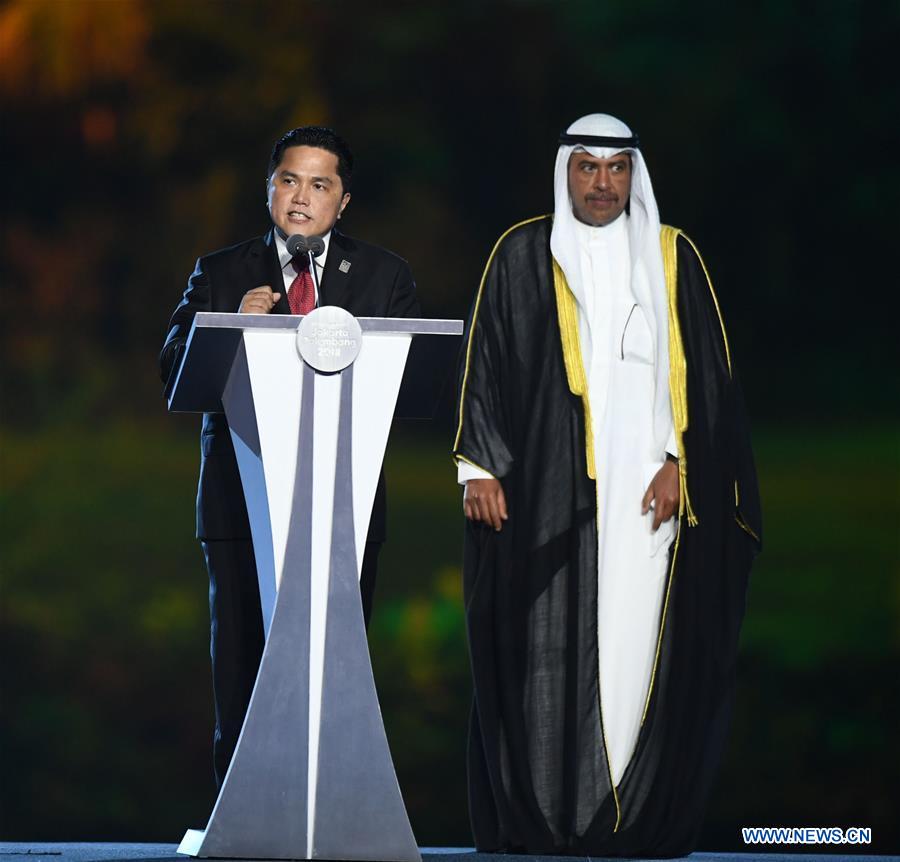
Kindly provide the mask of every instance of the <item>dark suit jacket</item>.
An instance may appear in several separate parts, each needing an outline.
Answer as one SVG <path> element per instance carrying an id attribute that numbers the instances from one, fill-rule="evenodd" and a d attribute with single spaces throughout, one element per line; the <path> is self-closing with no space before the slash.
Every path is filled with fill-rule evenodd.
<path id="1" fill-rule="evenodd" d="M 177 371 L 195 313 L 199 311 L 237 312 L 244 294 L 252 288 L 267 284 L 282 295 L 271 313 L 290 314 L 273 235 L 272 231 L 265 235 L 207 255 L 198 260 L 183 297 L 171 319 L 167 338 L 160 356 L 161 377 L 168 385 Z M 386 250 L 351 238 L 333 229 L 330 239 L 328 252 L 320 286 L 319 305 L 338 305 L 356 316 L 385 317 L 417 317 L 420 313 L 413 279 L 406 261 Z M 197 537 L 210 540 L 250 538 L 248 517 L 228 425 L 223 414 L 204 414 L 201 435 L 201 468 L 197 502 Z M 368 541 L 383 541 L 385 537 L 385 496 L 382 476 L 378 485 L 368 536 Z"/>

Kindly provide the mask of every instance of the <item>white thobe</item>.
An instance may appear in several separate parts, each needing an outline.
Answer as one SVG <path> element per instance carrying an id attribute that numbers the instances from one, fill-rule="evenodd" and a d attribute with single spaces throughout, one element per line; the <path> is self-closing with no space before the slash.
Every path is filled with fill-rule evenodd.
<path id="1" fill-rule="evenodd" d="M 653 511 L 641 515 L 641 499 L 654 475 L 664 465 L 665 451 L 653 452 L 654 347 L 648 322 L 632 291 L 632 263 L 625 215 L 602 229 L 578 224 L 578 238 L 586 306 L 579 309 L 581 330 L 590 340 L 588 376 L 597 476 L 598 560 L 598 644 L 600 697 L 605 740 L 613 782 L 618 785 L 634 751 L 640 729 L 657 647 L 661 603 L 666 579 L 667 557 L 665 551 L 674 535 L 674 518 L 652 533 Z"/>

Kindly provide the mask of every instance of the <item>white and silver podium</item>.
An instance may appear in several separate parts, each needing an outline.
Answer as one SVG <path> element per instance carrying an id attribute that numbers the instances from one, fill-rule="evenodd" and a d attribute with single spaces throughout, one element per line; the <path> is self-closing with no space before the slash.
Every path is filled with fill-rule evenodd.
<path id="1" fill-rule="evenodd" d="M 263 656 L 238 745 L 205 831 L 188 830 L 178 850 L 186 855 L 228 858 L 420 861 L 388 747 L 370 663 L 358 582 L 373 501 L 395 406 L 402 415 L 430 415 L 458 347 L 463 322 L 446 320 L 354 318 L 342 309 L 324 307 L 305 317 L 197 313 L 169 399 L 170 411 L 226 413 L 248 508 L 259 581 L 265 639 Z"/>

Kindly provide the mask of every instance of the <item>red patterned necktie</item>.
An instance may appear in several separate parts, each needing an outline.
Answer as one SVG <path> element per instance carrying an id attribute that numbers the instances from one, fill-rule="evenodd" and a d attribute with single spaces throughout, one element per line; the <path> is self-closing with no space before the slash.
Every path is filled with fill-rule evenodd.
<path id="1" fill-rule="evenodd" d="M 288 302 L 291 314 L 304 315 L 312 311 L 315 307 L 315 289 L 312 275 L 309 268 L 309 260 L 307 256 L 293 258 L 291 264 L 297 274 L 288 290 Z"/>

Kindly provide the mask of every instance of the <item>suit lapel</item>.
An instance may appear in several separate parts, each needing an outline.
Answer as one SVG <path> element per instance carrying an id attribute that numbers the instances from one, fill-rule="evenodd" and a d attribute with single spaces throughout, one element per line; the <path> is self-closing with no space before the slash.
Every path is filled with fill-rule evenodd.
<path id="1" fill-rule="evenodd" d="M 255 287 L 269 285 L 274 292 L 279 292 L 283 295 L 273 308 L 273 313 L 289 313 L 289 306 L 287 302 L 281 269 L 279 263 L 272 230 L 267 234 L 253 242 L 243 262 L 244 270 L 236 285 L 240 293 L 234 310 L 237 311 L 244 294 Z"/>
<path id="2" fill-rule="evenodd" d="M 352 311 L 352 300 L 351 283 L 354 273 L 354 255 L 350 241 L 334 227 L 329 242 L 329 247 L 320 287 L 319 305 L 332 305 L 341 307 Z"/>
<path id="3" fill-rule="evenodd" d="M 284 285 L 284 279 L 278 256 L 277 246 L 275 242 L 274 229 L 268 232 L 265 238 L 267 250 L 268 278 L 262 284 L 269 284 L 273 291 L 282 294 L 270 313 L 285 314 L 290 314 L 290 309 L 287 297 L 287 291 Z"/>
<path id="4" fill-rule="evenodd" d="M 352 311 L 353 296 L 351 286 L 354 270 L 355 253 L 352 241 L 333 228 L 329 243 L 329 248 L 319 288 L 319 306 L 335 305 Z M 271 313 L 290 314 L 282 271 L 279 262 L 273 229 L 260 241 L 254 244 L 246 261 L 248 268 L 245 281 L 247 285 L 245 291 L 264 284 L 270 285 L 273 291 L 282 294 Z"/>

